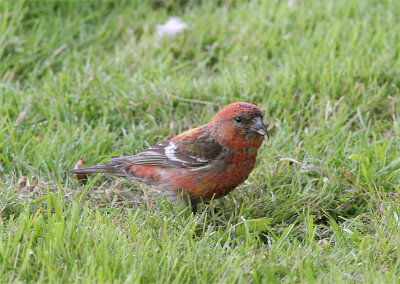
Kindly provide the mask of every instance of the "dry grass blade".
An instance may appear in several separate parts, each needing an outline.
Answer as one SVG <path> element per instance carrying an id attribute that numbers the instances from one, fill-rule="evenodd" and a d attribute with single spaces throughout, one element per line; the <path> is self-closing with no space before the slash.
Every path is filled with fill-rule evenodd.
<path id="1" fill-rule="evenodd" d="M 27 113 L 27 109 L 26 109 L 22 111 L 19 115 L 14 125 L 15 127 L 21 124 L 25 117 Z"/>

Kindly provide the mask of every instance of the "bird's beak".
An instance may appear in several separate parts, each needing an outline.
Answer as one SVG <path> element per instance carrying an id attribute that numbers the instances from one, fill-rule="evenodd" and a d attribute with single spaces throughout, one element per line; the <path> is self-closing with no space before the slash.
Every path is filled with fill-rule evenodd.
<path id="1" fill-rule="evenodd" d="M 266 134 L 269 140 L 269 134 L 266 127 L 263 122 L 261 118 L 259 117 L 257 117 L 254 122 L 254 123 L 251 128 L 254 131 L 258 134 L 264 136 Z"/>

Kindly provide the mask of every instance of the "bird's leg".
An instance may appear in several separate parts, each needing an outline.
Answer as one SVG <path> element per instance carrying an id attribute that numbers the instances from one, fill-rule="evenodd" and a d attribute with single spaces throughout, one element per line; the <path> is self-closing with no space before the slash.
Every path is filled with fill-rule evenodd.
<path id="1" fill-rule="evenodd" d="M 193 214 L 196 214 L 197 212 L 197 202 L 189 198 L 191 197 L 187 194 L 188 193 L 183 192 L 180 195 L 179 199 L 180 203 L 186 206 L 186 207 L 190 207 Z"/>
<path id="2" fill-rule="evenodd" d="M 192 201 L 190 205 L 191 205 L 191 210 L 193 214 L 196 214 L 197 212 L 197 203 L 193 201 Z"/>
<path id="3" fill-rule="evenodd" d="M 181 205 L 185 206 L 186 207 L 190 207 L 192 212 L 195 213 L 197 212 L 197 202 L 193 200 L 191 200 L 189 194 L 185 191 L 187 190 L 182 190 L 178 191 L 170 192 L 169 191 L 168 200 L 173 203 L 177 203 L 177 202 Z"/>
<path id="4" fill-rule="evenodd" d="M 214 214 L 217 215 L 221 212 L 222 212 L 222 209 L 224 208 L 220 207 L 213 207 Z"/>
<path id="5" fill-rule="evenodd" d="M 145 198 L 146 203 L 150 211 L 152 210 L 151 204 L 149 199 L 148 196 L 147 192 L 144 185 L 142 184 L 140 184 L 141 188 Z"/>
<path id="6" fill-rule="evenodd" d="M 189 194 L 186 193 L 182 195 L 180 199 L 182 201 L 180 202 L 186 205 L 184 206 L 190 206 L 192 213 L 195 214 L 197 213 L 197 203 L 196 201 L 191 199 L 189 195 Z"/>
<path id="7" fill-rule="evenodd" d="M 222 211 L 223 207 L 218 207 L 214 206 L 214 198 L 210 199 L 212 200 L 207 200 L 203 201 L 204 203 L 204 204 L 208 205 L 210 209 L 210 213 L 213 212 L 216 215 L 220 213 Z M 211 209 L 211 207 L 212 208 L 212 212 Z"/>

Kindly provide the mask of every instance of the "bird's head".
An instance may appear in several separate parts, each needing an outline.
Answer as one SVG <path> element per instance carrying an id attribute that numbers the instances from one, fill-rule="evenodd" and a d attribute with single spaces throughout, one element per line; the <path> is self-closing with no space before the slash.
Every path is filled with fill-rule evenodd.
<path id="1" fill-rule="evenodd" d="M 211 127 L 218 140 L 224 144 L 233 144 L 229 146 L 242 147 L 251 146 L 260 147 L 265 135 L 269 136 L 267 129 L 263 122 L 263 115 L 260 109 L 255 105 L 248 103 L 239 102 L 231 104 L 226 107 L 215 116 L 211 123 Z"/>

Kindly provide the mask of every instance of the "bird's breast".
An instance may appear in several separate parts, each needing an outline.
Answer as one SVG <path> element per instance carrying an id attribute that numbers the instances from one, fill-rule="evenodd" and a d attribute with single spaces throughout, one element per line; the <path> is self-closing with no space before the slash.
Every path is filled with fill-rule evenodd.
<path id="1" fill-rule="evenodd" d="M 210 171 L 202 173 L 198 173 L 192 188 L 188 188 L 191 198 L 195 200 L 208 200 L 212 198 L 218 198 L 224 196 L 245 180 L 253 169 L 256 160 L 257 152 L 257 148 L 243 148 L 243 149 L 232 151 L 227 154 L 224 163 Z"/>

